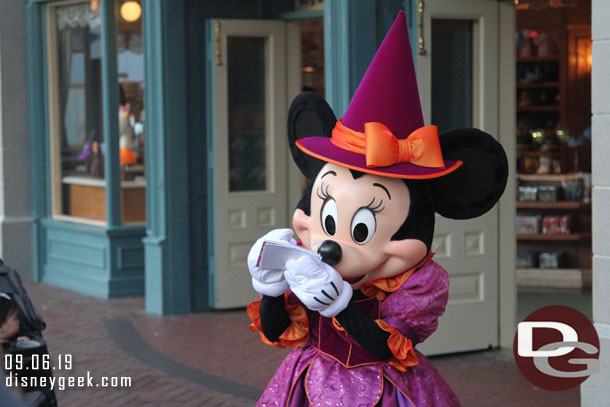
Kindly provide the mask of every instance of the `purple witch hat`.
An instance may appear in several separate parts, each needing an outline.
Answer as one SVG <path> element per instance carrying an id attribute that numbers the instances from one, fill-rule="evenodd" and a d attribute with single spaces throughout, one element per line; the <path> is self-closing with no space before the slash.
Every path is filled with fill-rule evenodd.
<path id="1" fill-rule="evenodd" d="M 376 54 L 353 97 L 343 118 L 338 120 L 331 137 L 309 137 L 298 140 L 296 144 L 304 153 L 322 160 L 360 171 L 389 177 L 415 179 L 437 178 L 453 171 L 460 167 L 462 161 L 447 161 L 443 159 L 436 126 L 424 126 L 422 113 L 406 23 L 405 15 L 401 10 Z"/>

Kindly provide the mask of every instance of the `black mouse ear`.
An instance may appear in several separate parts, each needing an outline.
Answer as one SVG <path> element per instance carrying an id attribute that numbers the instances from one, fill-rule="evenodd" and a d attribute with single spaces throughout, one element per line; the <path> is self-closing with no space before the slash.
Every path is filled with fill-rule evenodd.
<path id="1" fill-rule="evenodd" d="M 508 163 L 504 148 L 490 135 L 477 129 L 454 129 L 439 136 L 443 156 L 445 160 L 461 160 L 464 164 L 454 172 L 436 179 L 429 183 L 435 211 L 445 217 L 455 219 L 468 219 L 480 216 L 490 210 L 500 198 L 505 188 L 508 175 Z"/>
<path id="2" fill-rule="evenodd" d="M 315 176 L 325 163 L 302 152 L 295 144 L 298 139 L 309 137 L 330 137 L 337 120 L 332 110 L 324 98 L 314 92 L 304 92 L 295 97 L 290 106 L 288 117 L 288 137 L 290 149 L 294 160 L 296 164 L 303 174 L 309 179 Z"/>

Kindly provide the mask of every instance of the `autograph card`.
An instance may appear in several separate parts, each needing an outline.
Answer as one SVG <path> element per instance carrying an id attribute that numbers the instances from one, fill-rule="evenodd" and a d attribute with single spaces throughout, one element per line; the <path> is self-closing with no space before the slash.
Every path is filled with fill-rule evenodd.
<path id="1" fill-rule="evenodd" d="M 265 241 L 263 245 L 258 259 L 257 266 L 263 269 L 285 269 L 286 262 L 290 259 L 295 259 L 305 255 L 310 257 L 319 262 L 321 262 L 321 256 L 304 248 L 288 243 L 289 242 L 284 243 Z"/>

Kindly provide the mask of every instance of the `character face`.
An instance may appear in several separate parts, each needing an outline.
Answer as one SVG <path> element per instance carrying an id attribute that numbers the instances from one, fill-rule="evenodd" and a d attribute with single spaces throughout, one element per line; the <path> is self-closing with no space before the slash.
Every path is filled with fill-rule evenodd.
<path id="1" fill-rule="evenodd" d="M 7 340 L 13 337 L 18 333 L 20 325 L 17 311 L 8 316 L 4 324 L 0 325 L 0 340 Z"/>
<path id="2" fill-rule="evenodd" d="M 319 172 L 314 182 L 311 197 L 309 217 L 299 208 L 293 215 L 293 228 L 306 247 L 313 251 L 321 252 L 329 247 L 341 254 L 333 266 L 354 289 L 360 288 L 365 282 L 396 275 L 417 264 L 427 253 L 426 245 L 416 238 L 393 242 L 391 238 L 407 218 L 410 204 L 410 196 L 409 189 L 402 180 L 366 174 L 355 180 L 349 169 L 328 162 Z"/>

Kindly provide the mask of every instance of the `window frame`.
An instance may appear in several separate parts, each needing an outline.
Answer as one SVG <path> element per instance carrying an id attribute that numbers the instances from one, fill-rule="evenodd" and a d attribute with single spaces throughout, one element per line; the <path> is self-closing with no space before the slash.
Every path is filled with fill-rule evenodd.
<path id="1" fill-rule="evenodd" d="M 118 56 L 116 45 L 116 13 L 118 6 L 118 0 L 99 0 L 99 7 L 101 22 L 101 73 L 102 105 L 101 112 L 102 131 L 105 147 L 103 156 L 104 170 L 103 180 L 105 197 L 105 221 L 97 220 L 64 214 L 62 210 L 62 194 L 61 149 L 59 124 L 61 119 L 58 110 L 59 104 L 57 54 L 57 40 L 56 23 L 53 14 L 56 7 L 91 2 L 80 0 L 62 0 L 60 1 L 34 1 L 43 5 L 42 15 L 44 19 L 43 35 L 44 59 L 46 65 L 47 101 L 47 117 L 48 133 L 46 139 L 49 176 L 49 217 L 55 221 L 70 222 L 97 227 L 112 228 L 124 226 L 142 227 L 146 225 L 146 220 L 139 222 L 123 222 L 122 215 L 121 169 L 119 163 L 119 134 L 118 113 L 119 109 L 118 90 L 119 79 L 117 70 Z M 144 11 L 140 18 L 144 19 Z M 146 58 L 144 54 L 144 62 L 146 65 Z"/>

